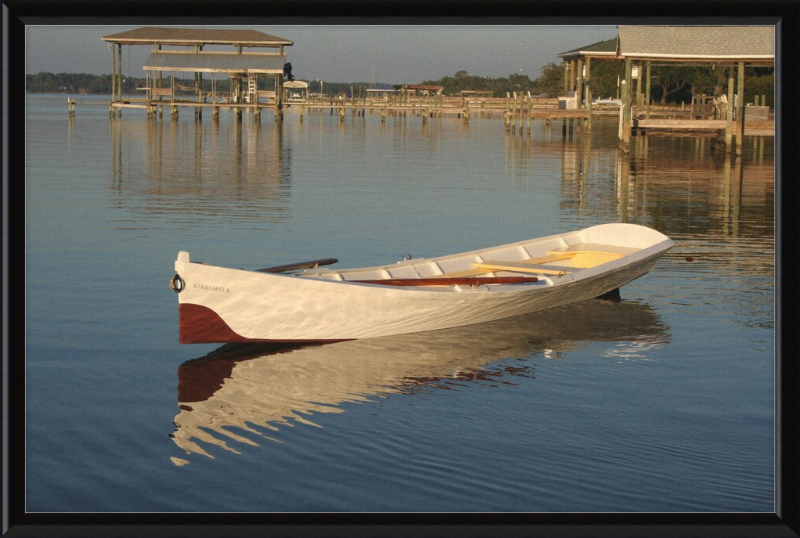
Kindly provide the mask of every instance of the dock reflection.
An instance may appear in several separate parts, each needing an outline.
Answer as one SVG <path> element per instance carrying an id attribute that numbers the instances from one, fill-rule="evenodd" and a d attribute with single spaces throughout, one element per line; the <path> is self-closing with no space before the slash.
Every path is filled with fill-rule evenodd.
<path id="1" fill-rule="evenodd" d="M 119 205 L 132 207 L 147 214 L 162 213 L 166 207 L 190 211 L 213 202 L 239 202 L 232 210 L 218 205 L 217 210 L 233 212 L 232 217 L 264 216 L 264 208 L 259 203 L 272 203 L 267 208 L 275 211 L 279 216 L 291 191 L 291 145 L 284 142 L 284 127 L 280 123 L 266 124 L 254 120 L 226 123 L 195 119 L 191 122 L 150 119 L 145 122 L 112 118 L 109 122 L 109 140 L 111 147 L 111 188 Z"/>
<path id="2" fill-rule="evenodd" d="M 598 299 L 530 315 L 467 327 L 417 334 L 316 345 L 225 345 L 203 357 L 185 362 L 178 368 L 178 401 L 180 412 L 175 418 L 174 442 L 187 453 L 213 457 L 202 446 L 210 444 L 235 453 L 240 453 L 229 442 L 258 445 L 252 438 L 274 439 L 268 434 L 282 426 L 299 424 L 314 425 L 313 415 L 320 413 L 343 413 L 345 402 L 370 402 L 390 394 L 411 394 L 421 391 L 453 388 L 463 390 L 465 384 L 484 383 L 491 387 L 512 383 L 516 377 L 535 377 L 533 359 L 564 359 L 569 351 L 594 342 L 618 342 L 607 354 L 609 358 L 630 360 L 644 355 L 647 349 L 664 345 L 669 341 L 669 330 L 652 308 L 642 303 Z"/>

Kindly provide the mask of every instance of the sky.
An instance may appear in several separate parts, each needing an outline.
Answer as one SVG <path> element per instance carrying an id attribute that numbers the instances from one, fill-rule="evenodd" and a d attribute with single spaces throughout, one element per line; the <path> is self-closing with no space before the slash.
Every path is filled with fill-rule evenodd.
<path id="1" fill-rule="evenodd" d="M 514 74 L 528 75 L 532 80 L 540 76 L 542 67 L 551 62 L 560 63 L 557 54 L 616 37 L 616 26 L 384 26 L 255 26 L 237 26 L 292 40 L 294 45 L 285 49 L 295 77 L 306 81 L 321 80 L 332 82 L 371 82 L 392 84 L 417 83 L 427 80 L 437 80 L 463 70 L 470 75 L 498 78 Z M 133 29 L 140 26 L 26 26 L 26 73 L 34 74 L 39 72 L 109 74 L 112 69 L 111 51 L 101 37 Z M 142 66 L 151 51 L 150 46 L 122 46 L 123 76 L 144 77 Z M 234 26 L 212 26 L 216 28 L 238 28 Z"/>

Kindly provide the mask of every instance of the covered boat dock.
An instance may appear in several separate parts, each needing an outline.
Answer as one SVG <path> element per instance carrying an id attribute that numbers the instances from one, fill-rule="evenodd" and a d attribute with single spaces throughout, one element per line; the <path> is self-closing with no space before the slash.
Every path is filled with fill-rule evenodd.
<path id="1" fill-rule="evenodd" d="M 619 138 L 622 151 L 629 151 L 631 134 L 653 132 L 679 132 L 712 133 L 725 138 L 726 152 L 732 152 L 735 144 L 736 155 L 741 155 L 746 113 L 762 116 L 767 120 L 769 109 L 756 103 L 745 106 L 744 85 L 745 67 L 774 67 L 775 47 L 774 26 L 619 26 L 617 38 L 559 54 L 565 64 L 565 100 L 574 99 L 575 108 L 586 108 L 591 119 L 592 98 L 590 85 L 592 60 L 611 60 L 624 62 L 624 73 L 620 81 L 621 97 Z M 652 77 L 652 66 L 701 66 L 724 73 L 728 88 L 717 96 L 709 96 L 708 100 L 718 97 L 716 107 L 718 114 L 714 119 L 691 117 L 675 119 L 650 119 L 650 112 Z M 757 133 L 770 131 L 769 121 L 759 122 Z"/>
<path id="2" fill-rule="evenodd" d="M 102 37 L 112 50 L 112 95 L 109 112 L 120 114 L 123 107 L 146 108 L 148 115 L 160 113 L 164 107 L 170 107 L 173 115 L 177 117 L 178 107 L 193 107 L 196 116 L 201 116 L 203 108 L 211 107 L 215 118 L 220 106 L 232 107 L 240 119 L 243 109 L 251 109 L 257 116 L 264 107 L 273 108 L 279 120 L 283 103 L 283 75 L 291 76 L 291 66 L 286 61 L 285 47 L 293 45 L 292 41 L 253 30 L 146 27 Z M 122 94 L 122 45 L 145 45 L 153 48 L 143 67 L 146 73 L 146 85 L 137 89 L 145 93 L 142 97 L 123 99 Z M 192 73 L 194 84 L 182 84 L 174 73 Z M 211 76 L 211 91 L 204 86 L 203 75 Z M 257 52 L 245 51 L 246 48 L 269 49 Z"/>
<path id="3" fill-rule="evenodd" d="M 774 67 L 775 47 L 774 26 L 621 26 L 618 30 L 617 57 L 625 60 L 625 82 L 623 86 L 620 139 L 623 151 L 628 151 L 633 127 L 632 114 L 632 69 L 635 64 L 644 75 L 646 92 L 645 102 L 650 103 L 649 89 L 651 85 L 651 66 L 661 64 L 703 66 L 716 70 L 725 69 L 724 75 L 727 79 L 727 92 L 720 93 L 720 100 L 726 103 L 721 109 L 722 120 L 688 120 L 693 121 L 715 122 L 707 125 L 693 124 L 686 125 L 686 120 L 673 120 L 672 125 L 667 120 L 659 120 L 658 124 L 648 125 L 647 110 L 644 119 L 637 121 L 639 129 L 679 130 L 705 128 L 720 133 L 724 132 L 726 152 L 732 153 L 734 136 L 736 156 L 741 155 L 745 125 L 745 108 L 744 78 L 746 67 Z M 638 104 L 641 110 L 641 97 Z"/>
<path id="4" fill-rule="evenodd" d="M 575 49 L 558 55 L 565 64 L 564 75 L 564 95 L 563 100 L 566 108 L 579 109 L 584 108 L 583 103 L 585 102 L 586 115 L 584 120 L 587 133 L 591 131 L 593 100 L 592 91 L 590 86 L 592 61 L 618 61 L 616 55 L 617 39 L 615 38 Z"/>

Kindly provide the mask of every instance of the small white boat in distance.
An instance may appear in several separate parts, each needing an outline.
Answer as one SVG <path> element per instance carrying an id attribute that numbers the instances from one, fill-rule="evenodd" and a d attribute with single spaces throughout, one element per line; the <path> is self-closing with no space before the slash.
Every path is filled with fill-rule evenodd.
<path id="1" fill-rule="evenodd" d="M 620 223 L 599 225 L 577 231 L 434 258 L 411 259 L 384 266 L 336 270 L 319 266 L 335 263 L 335 258 L 256 270 L 232 269 L 191 261 L 189 252 L 179 252 L 170 286 L 179 296 L 179 342 L 184 343 L 214 343 L 338 341 L 422 332 L 469 325 L 516 316 L 602 296 L 647 273 L 673 243 L 667 236 L 644 226 Z"/>

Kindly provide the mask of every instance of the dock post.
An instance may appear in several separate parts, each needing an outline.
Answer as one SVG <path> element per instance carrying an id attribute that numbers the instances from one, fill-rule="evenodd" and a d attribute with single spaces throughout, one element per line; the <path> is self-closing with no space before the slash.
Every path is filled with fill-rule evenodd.
<path id="1" fill-rule="evenodd" d="M 587 115 L 586 122 L 586 132 L 591 134 L 592 130 L 592 94 L 590 82 L 591 80 L 591 58 L 587 57 L 585 62 L 586 76 L 584 80 L 586 86 L 585 95 L 585 99 Z"/>
<path id="2" fill-rule="evenodd" d="M 639 111 L 643 108 L 642 95 L 642 78 L 643 73 L 641 61 L 637 62 L 637 73 L 636 96 L 636 101 L 637 111 Z"/>
<path id="3" fill-rule="evenodd" d="M 725 150 L 728 155 L 732 152 L 733 120 L 733 105 L 734 101 L 733 97 L 734 93 L 733 70 L 733 65 L 728 68 L 728 90 L 727 97 L 728 101 L 725 112 L 726 114 L 725 141 L 726 148 Z"/>
<path id="4" fill-rule="evenodd" d="M 620 136 L 621 144 L 621 148 L 624 153 L 629 153 L 630 149 L 631 125 L 631 108 L 632 104 L 631 93 L 631 82 L 632 68 L 630 59 L 626 57 L 625 64 L 625 78 L 623 82 L 622 93 L 622 105 L 620 109 L 621 119 L 622 123 Z"/>
<path id="5" fill-rule="evenodd" d="M 584 59 L 578 59 L 577 64 L 577 77 L 575 90 L 576 108 L 580 109 L 583 102 L 584 71 L 584 66 L 585 64 Z"/>
<path id="6" fill-rule="evenodd" d="M 527 136 L 530 136 L 531 132 L 531 126 L 532 104 L 532 98 L 528 96 L 527 105 L 526 119 L 527 127 Z"/>
<path id="7" fill-rule="evenodd" d="M 179 116 L 178 111 L 178 106 L 173 104 L 171 107 L 171 117 L 173 120 L 177 120 Z"/>
<path id="8" fill-rule="evenodd" d="M 213 106 L 212 109 L 212 120 L 217 121 L 219 120 L 219 107 L 217 106 Z"/>
<path id="9" fill-rule="evenodd" d="M 737 98 L 736 109 L 737 134 L 736 139 L 736 155 L 741 156 L 742 152 L 745 122 L 744 121 L 745 110 L 744 103 L 744 62 L 740 61 L 738 64 L 738 79 L 737 90 L 738 94 Z"/>
<path id="10" fill-rule="evenodd" d="M 651 79 L 652 81 L 651 72 L 651 61 L 648 60 L 646 63 L 646 85 L 645 89 L 646 109 L 646 119 L 649 119 L 650 115 L 651 97 Z"/>
<path id="11" fill-rule="evenodd" d="M 517 97 L 516 92 L 514 92 L 513 97 L 511 101 L 511 132 L 516 135 L 518 120 L 518 109 L 519 103 Z"/>

